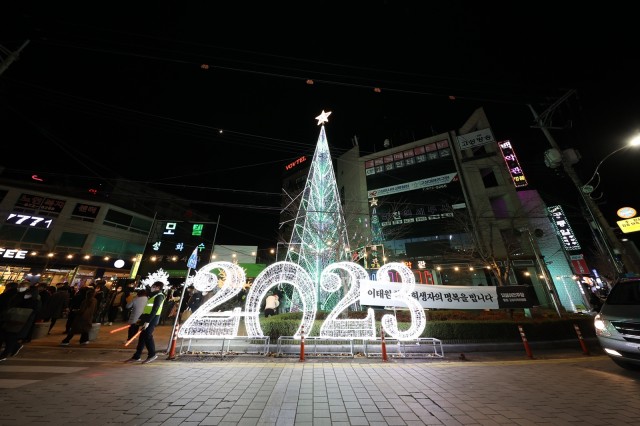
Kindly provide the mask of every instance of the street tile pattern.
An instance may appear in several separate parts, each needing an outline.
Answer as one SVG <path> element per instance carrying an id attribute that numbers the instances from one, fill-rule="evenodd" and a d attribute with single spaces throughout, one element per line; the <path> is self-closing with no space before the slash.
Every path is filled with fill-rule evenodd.
<path id="1" fill-rule="evenodd" d="M 0 424 L 4 426 L 81 424 L 88 425 L 342 425 L 627 425 L 636 423 L 640 415 L 640 399 L 637 392 L 640 375 L 620 369 L 604 356 L 560 359 L 493 362 L 352 362 L 302 362 L 294 360 L 215 360 L 207 362 L 169 361 L 162 357 L 152 364 L 126 364 L 121 361 L 80 365 L 80 369 L 59 375 L 41 366 L 47 361 L 37 360 L 42 375 L 49 374 L 44 380 L 3 391 L 0 401 Z"/>

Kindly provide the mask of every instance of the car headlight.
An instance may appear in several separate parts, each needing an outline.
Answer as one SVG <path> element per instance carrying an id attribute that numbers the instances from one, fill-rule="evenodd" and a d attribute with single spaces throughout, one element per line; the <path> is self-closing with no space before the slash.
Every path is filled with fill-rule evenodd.
<path id="1" fill-rule="evenodd" d="M 610 327 L 610 322 L 601 314 L 597 314 L 594 319 L 594 324 L 595 330 L 597 335 L 602 336 L 611 336 L 611 334 L 608 329 L 609 325 Z"/>

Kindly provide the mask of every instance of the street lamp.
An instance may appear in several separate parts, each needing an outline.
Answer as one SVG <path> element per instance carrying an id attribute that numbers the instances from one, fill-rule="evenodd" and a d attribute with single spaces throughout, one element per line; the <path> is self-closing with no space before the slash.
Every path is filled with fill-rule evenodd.
<path id="1" fill-rule="evenodd" d="M 599 186 L 600 182 L 599 168 L 608 158 L 620 151 L 633 147 L 640 146 L 640 134 L 639 134 L 630 139 L 629 143 L 613 151 L 604 157 L 598 164 L 593 174 L 587 183 L 582 186 L 582 192 L 588 195 L 590 194 Z M 594 186 L 590 185 L 591 183 L 597 176 L 597 180 Z"/>

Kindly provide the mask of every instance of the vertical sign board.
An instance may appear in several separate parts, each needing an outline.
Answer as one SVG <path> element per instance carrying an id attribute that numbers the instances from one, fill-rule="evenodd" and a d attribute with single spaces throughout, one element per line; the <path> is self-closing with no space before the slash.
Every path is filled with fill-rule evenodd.
<path id="1" fill-rule="evenodd" d="M 187 269 L 187 263 L 193 251 L 197 248 L 198 256 L 198 266 L 208 263 L 215 237 L 216 222 L 196 222 L 165 220 L 157 220 L 154 224 L 147 243 L 140 266 L 139 273 L 142 277 L 146 277 L 148 273 L 152 273 L 161 268 L 165 270 Z"/>
<path id="2" fill-rule="evenodd" d="M 506 141 L 500 142 L 498 144 L 514 184 L 516 188 L 527 186 L 528 184 L 513 148 L 510 141 Z"/>
<path id="3" fill-rule="evenodd" d="M 555 205 L 557 206 L 548 207 L 548 211 L 552 222 L 564 249 L 568 251 L 577 250 L 581 249 L 580 245 L 560 205 Z"/>
<path id="4" fill-rule="evenodd" d="M 583 254 L 579 254 L 575 255 L 570 255 L 571 264 L 573 271 L 576 275 L 589 275 L 590 273 L 588 266 L 584 258 Z"/>

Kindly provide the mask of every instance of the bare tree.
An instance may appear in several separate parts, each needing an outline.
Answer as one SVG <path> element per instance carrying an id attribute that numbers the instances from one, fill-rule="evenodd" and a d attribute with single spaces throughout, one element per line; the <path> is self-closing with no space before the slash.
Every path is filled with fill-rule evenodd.
<path id="1" fill-rule="evenodd" d="M 523 255 L 524 251 L 520 229 L 525 224 L 528 216 L 521 211 L 510 213 L 506 217 L 496 218 L 493 212 L 479 212 L 474 215 L 467 209 L 450 209 L 451 216 L 450 225 L 450 231 L 465 233 L 469 238 L 469 244 L 461 244 L 442 254 L 448 259 L 464 261 L 479 261 L 490 267 L 490 272 L 499 286 L 508 285 L 511 272 L 512 258 Z"/>

